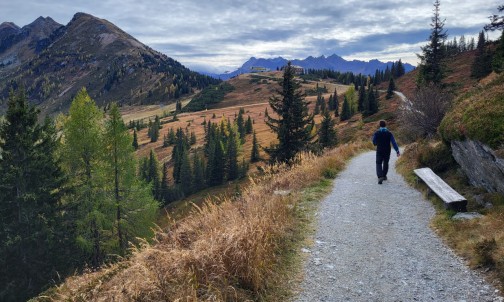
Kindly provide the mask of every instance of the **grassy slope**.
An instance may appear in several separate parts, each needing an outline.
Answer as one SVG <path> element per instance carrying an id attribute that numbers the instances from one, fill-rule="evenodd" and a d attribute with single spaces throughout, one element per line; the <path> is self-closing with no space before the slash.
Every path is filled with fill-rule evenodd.
<path id="1" fill-rule="evenodd" d="M 342 169 L 346 160 L 360 150 L 370 148 L 369 139 L 376 127 L 376 121 L 385 117 L 393 129 L 398 99 L 381 100 L 381 112 L 363 122 L 360 115 L 338 125 L 340 142 L 362 141 L 366 143 L 350 143 L 330 151 L 320 158 L 305 157 L 300 165 L 289 171 L 283 167 L 266 168 L 265 172 L 257 172 L 252 166 L 253 178 L 241 183 L 206 190 L 181 203 L 174 215 L 182 218 L 176 220 L 164 219 L 161 224 L 169 226 L 157 235 L 158 243 L 151 245 L 147 244 L 129 259 L 96 272 L 90 272 L 70 278 L 63 285 L 46 292 L 54 301 L 81 298 L 88 300 L 105 300 L 113 296 L 127 301 L 136 299 L 147 300 L 185 298 L 192 300 L 203 300 L 210 299 L 238 301 L 248 298 L 272 301 L 285 300 L 291 293 L 290 289 L 299 277 L 301 257 L 298 249 L 311 231 L 310 218 L 317 203 L 329 190 L 331 182 L 326 177 L 332 178 Z M 264 111 L 267 105 L 260 100 L 250 103 L 249 92 L 257 90 L 246 76 L 234 80 L 238 89 L 224 101 L 233 106 L 194 113 L 180 114 L 179 121 L 163 125 L 161 136 L 171 127 L 188 126 L 196 132 L 199 146 L 203 146 L 203 131 L 200 125 L 204 118 L 208 121 L 215 112 L 217 122 L 223 116 L 233 118 L 239 107 L 245 107 L 246 113 L 255 120 L 254 127 L 263 146 L 276 139 L 264 122 Z M 149 143 L 145 129 L 139 132 L 140 149 L 137 154 L 145 157 L 153 147 L 161 160 L 169 160 L 172 148 L 162 148 L 162 142 Z M 187 205 L 189 201 L 202 205 L 205 197 L 218 195 L 228 192 L 216 201 L 221 205 L 212 204 L 196 208 Z M 276 190 L 290 190 L 290 194 L 284 197 L 271 194 Z M 242 150 L 246 157 L 250 152 L 250 137 Z M 302 84 L 305 89 L 313 89 L 317 83 Z M 236 185 L 240 186 L 241 195 L 236 200 Z M 344 93 L 346 86 L 337 86 L 339 94 Z M 329 92 L 334 91 L 333 84 L 326 83 Z M 313 108 L 316 96 L 308 97 Z M 129 116 L 136 116 L 129 108 Z M 150 110 L 144 110 L 141 114 L 145 115 Z"/>
<path id="2" fill-rule="evenodd" d="M 469 221 L 456 221 L 450 218 L 456 213 L 445 211 L 439 198 L 434 195 L 428 195 L 437 209 L 437 214 L 432 222 L 433 229 L 472 267 L 484 269 L 491 281 L 503 289 L 504 275 L 504 222 L 502 218 L 504 214 L 504 195 L 487 193 L 481 189 L 471 187 L 467 179 L 459 170 L 456 164 L 452 164 L 448 170 L 440 172 L 440 176 L 451 186 L 468 199 L 468 211 L 476 211 L 486 215 L 481 219 Z M 440 128 L 440 135 L 447 141 L 454 139 L 477 139 L 502 150 L 496 152 L 502 154 L 504 126 L 504 76 L 497 76 L 493 74 L 478 82 L 470 77 L 470 66 L 474 57 L 473 51 L 458 56 L 449 63 L 450 69 L 446 80 L 458 83 L 451 86 L 455 88 L 456 97 L 452 111 L 447 114 Z M 440 152 L 441 142 L 432 140 L 411 144 L 398 162 L 399 169 L 408 181 L 427 195 L 427 187 L 423 184 L 416 182 L 412 170 L 419 167 L 419 158 L 431 158 L 432 163 L 447 160 Z M 404 90 L 405 94 L 411 95 L 414 88 L 415 72 L 398 81 L 399 88 Z M 486 209 L 478 203 L 477 199 L 492 203 L 494 208 Z"/>

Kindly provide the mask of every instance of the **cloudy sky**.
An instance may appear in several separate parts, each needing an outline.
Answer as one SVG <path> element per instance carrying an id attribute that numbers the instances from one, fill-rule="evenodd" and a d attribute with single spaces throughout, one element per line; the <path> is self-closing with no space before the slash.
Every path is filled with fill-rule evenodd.
<path id="1" fill-rule="evenodd" d="M 336 54 L 348 59 L 370 60 L 375 58 L 385 61 L 401 59 L 412 64 L 417 65 L 416 55 L 428 37 L 434 0 L 291 0 L 287 1 L 269 0 L 182 0 L 174 1 L 152 0 L 148 1 L 134 0 L 75 0 L 71 1 L 29 0 L 18 1 L 0 0 L 0 22 L 11 21 L 20 26 L 27 25 L 40 16 L 49 16 L 65 26 L 76 12 L 85 12 L 110 21 L 151 47 L 166 54 L 192 69 L 203 71 L 221 72 L 234 70 L 252 56 L 266 58 L 281 56 L 288 59 L 302 59 L 308 56 L 315 56 Z M 477 34 L 489 20 L 488 16 L 497 13 L 498 0 L 441 0 L 441 17 L 446 19 L 445 26 L 451 40 L 455 36 L 465 35 L 466 39 Z M 494 33 L 489 36 L 495 39 L 498 35 Z"/>

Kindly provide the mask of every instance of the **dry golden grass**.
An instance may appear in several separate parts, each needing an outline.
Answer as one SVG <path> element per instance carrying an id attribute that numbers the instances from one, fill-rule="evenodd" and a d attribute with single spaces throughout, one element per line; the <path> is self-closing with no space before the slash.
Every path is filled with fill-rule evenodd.
<path id="1" fill-rule="evenodd" d="M 297 164 L 292 167 L 283 165 L 267 168 L 262 175 L 253 179 L 238 198 L 221 200 L 218 204 L 209 202 L 200 207 L 195 206 L 191 214 L 181 221 L 174 222 L 165 230 L 159 230 L 153 244 L 144 243 L 142 247 L 134 250 L 131 257 L 119 263 L 111 265 L 96 272 L 91 272 L 68 278 L 66 282 L 35 300 L 40 301 L 243 301 L 260 299 L 272 285 L 279 282 L 278 273 L 286 248 L 299 228 L 296 217 L 303 189 L 321 181 L 324 175 L 334 176 L 341 170 L 348 159 L 361 150 L 370 147 L 369 143 L 360 142 L 344 145 L 330 151 L 320 158 L 306 153 L 301 155 Z M 288 195 L 274 194 L 278 190 L 289 191 Z"/>
<path id="2" fill-rule="evenodd" d="M 504 230 L 503 226 L 504 220 L 504 196 L 494 193 L 490 194 L 469 185 L 464 177 L 454 169 L 442 173 L 442 178 L 457 191 L 468 199 L 468 210 L 480 212 L 484 214 L 482 218 L 469 221 L 459 221 L 451 219 L 455 212 L 445 210 L 442 201 L 433 194 L 428 194 L 428 189 L 426 185 L 417 181 L 412 171 L 419 167 L 418 161 L 419 155 L 426 148 L 421 144 L 431 144 L 431 141 L 421 143 L 413 143 L 407 146 L 398 161 L 397 167 L 399 172 L 404 176 L 409 183 L 424 193 L 434 205 L 437 213 L 431 223 L 432 228 L 442 237 L 447 244 L 473 268 L 482 269 L 486 272 L 486 276 L 498 287 L 504 290 Z M 493 204 L 492 209 L 485 209 L 475 201 L 476 195 Z"/>

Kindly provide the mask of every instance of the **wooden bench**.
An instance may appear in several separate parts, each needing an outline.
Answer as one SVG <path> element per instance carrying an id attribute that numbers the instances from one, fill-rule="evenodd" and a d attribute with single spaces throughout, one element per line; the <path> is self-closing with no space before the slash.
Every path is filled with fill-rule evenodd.
<path id="1" fill-rule="evenodd" d="M 429 168 L 414 169 L 414 173 L 421 179 L 425 182 L 427 186 L 439 196 L 444 202 L 445 208 L 454 210 L 460 212 L 466 212 L 467 200 L 461 195 L 452 188 L 446 183 Z"/>

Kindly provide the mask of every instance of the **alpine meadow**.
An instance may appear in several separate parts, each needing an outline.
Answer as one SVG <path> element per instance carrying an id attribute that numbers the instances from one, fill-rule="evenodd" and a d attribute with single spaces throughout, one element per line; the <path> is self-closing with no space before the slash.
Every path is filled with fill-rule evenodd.
<path id="1" fill-rule="evenodd" d="M 291 7 L 271 2 L 204 4 L 191 0 L 169 5 L 156 0 L 148 4 L 90 1 L 76 6 L 89 12 L 74 12 L 72 5 L 26 1 L 23 8 L 0 4 L 0 79 L 0 301 L 335 301 L 446 300 L 446 296 L 469 301 L 503 301 L 504 279 L 504 28 L 504 5 L 432 2 L 367 2 L 368 11 L 349 3 L 295 0 Z M 396 153 L 384 157 L 391 173 L 380 172 L 374 138 L 379 131 L 390 133 Z M 24 27 L 14 24 L 48 12 L 53 17 L 39 17 Z M 352 168 L 357 161 L 367 160 L 367 168 Z M 462 198 L 451 200 L 444 193 L 453 192 Z M 71 19 L 65 26 L 54 20 Z M 416 229 L 417 225 L 425 226 L 426 234 Z M 446 268 L 428 261 L 446 262 Z M 428 171 L 430 177 L 425 179 L 419 171 Z M 353 218 L 365 213 L 370 219 Z M 413 230 L 414 235 L 396 234 Z"/>

